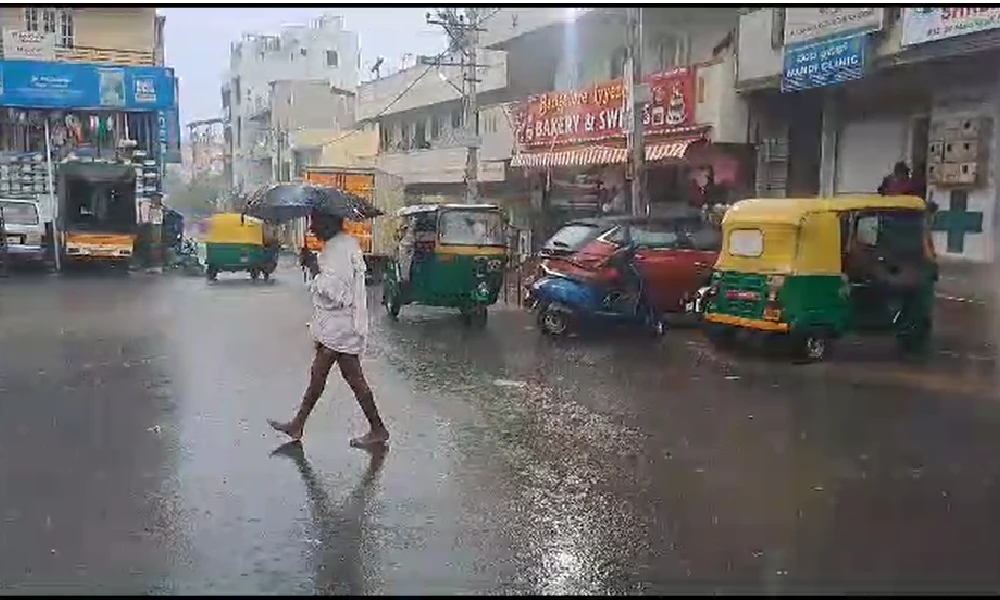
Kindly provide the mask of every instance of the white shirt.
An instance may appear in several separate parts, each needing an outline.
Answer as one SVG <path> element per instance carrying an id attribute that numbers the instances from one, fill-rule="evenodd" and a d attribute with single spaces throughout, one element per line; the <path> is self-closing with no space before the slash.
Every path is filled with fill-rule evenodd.
<path id="1" fill-rule="evenodd" d="M 310 330 L 313 339 L 331 350 L 342 353 L 360 355 L 364 352 L 368 329 L 365 283 L 366 268 L 360 246 L 355 238 L 346 233 L 341 233 L 327 241 L 318 256 L 319 274 L 309 282 L 314 309 Z"/>

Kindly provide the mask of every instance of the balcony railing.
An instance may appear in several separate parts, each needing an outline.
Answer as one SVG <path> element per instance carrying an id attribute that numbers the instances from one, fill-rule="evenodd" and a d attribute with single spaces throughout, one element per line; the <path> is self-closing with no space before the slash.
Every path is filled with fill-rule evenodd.
<path id="1" fill-rule="evenodd" d="M 73 48 L 57 48 L 55 52 L 57 61 L 132 66 L 156 66 L 154 52 L 119 49 L 78 46 Z"/>

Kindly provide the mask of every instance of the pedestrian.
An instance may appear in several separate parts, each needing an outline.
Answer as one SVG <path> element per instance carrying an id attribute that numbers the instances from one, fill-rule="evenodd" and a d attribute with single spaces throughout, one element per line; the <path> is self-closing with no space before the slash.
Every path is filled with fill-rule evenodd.
<path id="1" fill-rule="evenodd" d="M 366 435 L 351 440 L 351 446 L 364 447 L 388 442 L 389 434 L 380 416 L 362 369 L 360 358 L 365 348 L 368 326 L 365 281 L 365 265 L 360 248 L 355 238 L 343 232 L 343 219 L 317 212 L 311 219 L 310 227 L 314 234 L 326 243 L 316 259 L 308 264 L 313 278 L 309 283 L 314 307 L 313 317 L 309 326 L 315 350 L 309 382 L 296 416 L 292 421 L 285 423 L 267 420 L 272 427 L 296 440 L 301 438 L 308 417 L 324 391 L 329 373 L 334 364 L 338 364 L 341 374 L 352 390 L 371 428 Z"/>
<path id="2" fill-rule="evenodd" d="M 885 176 L 877 190 L 878 194 L 885 196 L 908 195 L 918 194 L 917 185 L 911 176 L 911 172 L 909 166 L 903 161 L 899 161 L 894 165 L 893 172 L 889 175 Z"/>

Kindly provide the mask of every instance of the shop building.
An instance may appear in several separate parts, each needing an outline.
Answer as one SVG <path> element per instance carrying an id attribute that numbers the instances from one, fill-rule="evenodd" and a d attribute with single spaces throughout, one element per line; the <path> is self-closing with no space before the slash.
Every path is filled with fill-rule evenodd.
<path id="1" fill-rule="evenodd" d="M 176 80 L 172 69 L 162 66 L 164 20 L 151 8 L 59 8 L 3 7 L 0 12 L 3 29 L 3 58 L 0 69 L 0 194 L 33 195 L 40 199 L 44 220 L 51 221 L 54 210 L 46 164 L 50 155 L 53 163 L 74 157 L 102 160 L 126 159 L 137 164 L 141 183 L 137 184 L 139 196 L 158 196 L 165 164 L 180 162 Z"/>
<path id="2" fill-rule="evenodd" d="M 939 206 L 933 225 L 936 250 L 943 257 L 990 264 L 996 257 L 997 145 L 993 127 L 1000 115 L 1000 9 L 985 7 L 891 8 L 844 7 L 837 10 L 799 7 L 757 9 L 741 16 L 737 84 L 750 106 L 751 140 L 758 145 L 757 194 L 775 196 L 832 195 L 859 192 L 873 193 L 898 161 L 906 162 L 917 178 L 926 181 L 926 198 Z"/>
<path id="3" fill-rule="evenodd" d="M 734 91 L 736 8 L 648 7 L 642 9 L 643 80 L 650 92 L 650 101 L 643 106 L 646 189 L 651 213 L 677 206 L 736 201 L 750 194 L 752 155 L 748 149 L 746 110 Z M 521 169 L 533 184 L 533 200 L 551 213 L 555 224 L 568 217 L 627 211 L 631 173 L 627 170 L 625 59 L 625 12 L 621 9 L 597 9 L 579 16 L 573 23 L 560 25 L 560 31 L 543 39 L 539 29 L 503 43 L 512 50 L 531 47 L 533 54 L 556 56 L 552 89 L 529 96 L 516 110 L 517 153 L 511 158 L 511 168 Z"/>

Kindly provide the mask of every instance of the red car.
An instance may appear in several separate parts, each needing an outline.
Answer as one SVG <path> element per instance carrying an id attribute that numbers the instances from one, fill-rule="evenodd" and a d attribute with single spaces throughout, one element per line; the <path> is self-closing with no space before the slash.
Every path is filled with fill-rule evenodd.
<path id="1" fill-rule="evenodd" d="M 539 253 L 540 264 L 539 273 L 548 270 L 580 278 L 591 278 L 610 285 L 618 274 L 606 265 L 606 260 L 618 249 L 629 243 L 637 245 L 636 265 L 644 277 L 651 303 L 661 312 L 679 312 L 684 310 L 685 301 L 702 286 L 720 250 L 722 237 L 718 227 L 707 222 L 698 211 L 689 211 L 680 214 L 660 217 L 604 217 L 575 220 L 567 223 L 549 239 Z"/>

